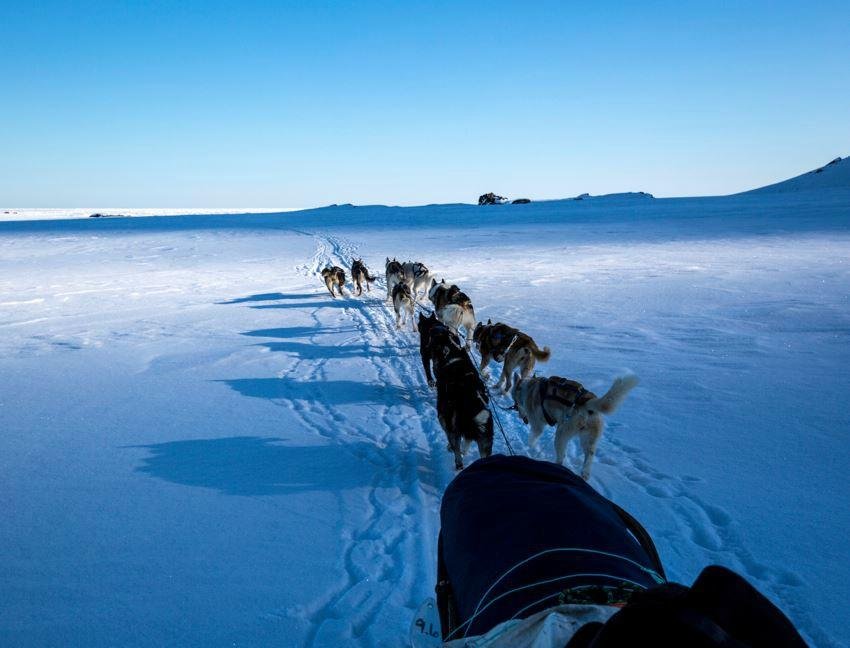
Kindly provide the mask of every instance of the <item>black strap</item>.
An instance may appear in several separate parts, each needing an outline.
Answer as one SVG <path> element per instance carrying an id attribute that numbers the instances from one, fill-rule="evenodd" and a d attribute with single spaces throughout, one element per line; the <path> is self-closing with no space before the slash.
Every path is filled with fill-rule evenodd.
<path id="1" fill-rule="evenodd" d="M 443 558 L 443 544 L 442 533 L 438 535 L 437 566 L 437 583 L 435 589 L 437 605 L 441 626 L 442 637 L 444 641 L 452 634 L 458 625 L 458 611 L 452 587 Z"/>

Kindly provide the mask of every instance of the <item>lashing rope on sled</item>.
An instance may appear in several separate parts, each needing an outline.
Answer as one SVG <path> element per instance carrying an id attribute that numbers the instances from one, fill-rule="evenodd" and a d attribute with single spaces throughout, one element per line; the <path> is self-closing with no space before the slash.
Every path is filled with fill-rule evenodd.
<path id="1" fill-rule="evenodd" d="M 472 617 L 456 628 L 452 632 L 446 639 L 450 640 L 457 632 L 465 628 L 463 637 L 466 637 L 466 632 L 475 619 L 497 601 L 511 594 L 530 588 L 573 577 L 608 577 L 614 580 L 627 583 L 646 590 L 646 586 L 624 577 L 601 573 L 575 574 L 561 576 L 514 588 L 497 596 L 482 607 L 484 602 L 495 587 L 511 573 L 526 564 L 545 555 L 562 552 L 580 552 L 606 556 L 622 560 L 636 567 L 649 575 L 659 584 L 667 582 L 665 578 L 657 572 L 625 556 L 600 550 L 576 547 L 567 547 L 565 548 L 554 548 L 541 551 L 519 562 L 507 570 L 497 579 L 493 583 L 481 597 L 473 613 Z M 547 596 L 515 613 L 512 618 L 516 618 L 526 610 L 560 593 L 556 592 Z"/>

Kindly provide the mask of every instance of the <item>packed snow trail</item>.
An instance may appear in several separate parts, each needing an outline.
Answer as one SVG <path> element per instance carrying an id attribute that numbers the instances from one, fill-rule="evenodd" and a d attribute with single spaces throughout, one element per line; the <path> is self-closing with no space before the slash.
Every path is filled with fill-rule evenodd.
<path id="1" fill-rule="evenodd" d="M 376 645 L 385 640 L 392 644 L 404 632 L 404 614 L 411 618 L 422 599 L 429 595 L 434 576 L 440 495 L 451 477 L 446 459 L 445 442 L 431 406 L 432 395 L 418 375 L 416 341 L 409 333 L 397 331 L 380 287 L 355 299 L 350 294 L 331 302 L 328 295 L 320 294 L 321 303 L 312 311 L 316 331 L 305 346 L 268 342 L 265 350 L 295 353 L 300 357 L 276 376 L 277 380 L 306 386 L 296 399 L 281 398 L 283 405 L 291 408 L 306 429 L 346 448 L 375 468 L 365 504 L 366 514 L 345 522 L 341 532 L 347 543 L 342 557 L 343 581 L 321 599 L 289 612 L 309 618 L 311 626 L 304 645 Z M 349 243 L 331 238 L 320 239 L 312 262 L 301 270 L 320 285 L 320 270 L 330 263 L 348 267 L 357 250 Z M 362 356 L 355 373 L 362 382 L 336 379 L 334 359 Z M 365 390 L 375 393 L 376 404 L 365 406 L 371 411 L 352 416 L 348 410 L 349 396 Z M 351 334 L 336 348 L 324 349 L 325 330 L 349 330 Z M 342 510 L 352 504 L 342 495 Z"/>
<path id="2" fill-rule="evenodd" d="M 733 567 L 761 589 L 783 600 L 793 600 L 788 591 L 802 584 L 793 572 L 761 565 L 745 548 L 728 513 L 704 502 L 689 487 L 689 478 L 679 479 L 656 470 L 640 458 L 640 451 L 617 440 L 617 422 L 611 421 L 601 443 L 604 448 L 600 461 L 628 480 L 632 487 L 659 501 L 673 527 L 659 532 L 656 540 L 680 551 L 679 559 L 692 563 L 697 572 L 709 562 Z M 401 385 L 410 391 L 410 397 L 400 394 L 395 398 L 408 402 L 416 400 L 415 414 L 430 441 L 431 460 L 441 466 L 445 478 L 436 494 L 423 502 L 432 513 L 438 510 L 441 493 L 450 478 L 444 435 L 436 420 L 432 394 L 423 384 L 420 374 L 417 335 L 396 330 L 390 305 L 383 301 L 384 289 L 378 284 L 374 289 L 379 306 L 375 309 L 354 299 L 342 309 L 363 339 L 374 345 L 369 349 L 379 379 L 383 384 Z M 361 428 L 351 437 L 377 444 L 379 460 L 371 459 L 380 469 L 389 471 L 374 488 L 388 488 L 388 483 L 403 483 L 403 499 L 411 498 L 421 485 L 407 475 L 397 475 L 388 466 L 396 462 L 408 463 L 421 447 L 402 426 L 402 418 L 388 416 L 388 408 L 384 405 L 377 414 L 385 426 L 378 439 Z M 368 568 L 352 569 L 348 557 L 345 564 L 350 581 L 315 616 L 320 629 L 328 625 L 340 633 L 332 635 L 318 634 L 314 637 L 340 642 L 349 636 L 362 637 L 363 628 L 350 620 L 338 620 L 347 610 L 358 610 L 364 605 L 368 609 L 373 594 L 381 601 L 380 586 L 363 584 L 357 577 L 369 579 Z M 343 429 L 347 420 L 333 410 L 333 388 L 324 369 L 325 361 L 319 361 L 306 376 L 317 383 L 314 404 L 317 423 L 304 423 L 321 434 L 322 421 L 332 420 Z M 320 279 L 320 270 L 330 264 L 347 267 L 357 255 L 353 244 L 331 237 L 319 240 L 317 253 L 308 271 Z M 530 455 L 526 442 L 526 429 L 513 413 L 496 411 L 515 451 Z M 421 575 L 425 582 L 432 582 L 434 573 L 426 568 L 435 565 L 435 539 L 440 521 L 432 519 L 423 528 L 432 528 L 432 537 L 422 539 L 429 548 L 423 556 L 428 560 Z M 374 513 L 366 530 L 357 534 L 347 553 L 357 553 L 357 544 L 363 536 L 372 539 L 373 527 L 380 521 L 374 517 L 388 514 L 384 507 L 373 503 Z M 501 396 L 488 380 L 494 407 L 510 405 L 509 397 Z M 600 492 L 617 501 L 617 495 L 595 476 L 591 482 Z M 574 471 L 580 466 L 577 443 L 570 445 L 569 460 Z M 691 551 L 680 552 L 683 537 L 688 547 L 695 545 L 704 550 L 698 557 Z M 539 447 L 533 456 L 551 460 L 549 447 Z M 376 561 L 385 547 L 373 544 L 369 560 Z M 409 529 L 406 517 L 413 512 L 407 508 L 396 526 Z M 504 443 L 496 429 L 495 451 L 505 452 Z M 406 598 L 408 607 L 431 593 L 426 590 L 417 593 L 419 599 Z M 285 379 L 299 375 L 300 364 L 279 378 Z M 403 574 L 397 572 L 377 579 L 390 583 Z M 353 597 L 354 606 L 350 605 L 352 593 L 367 589 L 368 594 Z M 389 347 L 398 355 L 379 353 Z M 409 549 L 396 557 L 411 556 Z M 409 585 L 401 581 L 403 591 L 408 591 Z M 474 459 L 476 452 L 473 445 L 470 460 Z M 801 610 L 795 610 L 798 617 L 806 613 Z M 320 344 L 314 335 L 310 343 Z M 317 319 L 317 329 L 325 325 Z M 330 402 L 321 406 L 322 397 Z M 346 343 L 356 343 L 356 336 Z"/>

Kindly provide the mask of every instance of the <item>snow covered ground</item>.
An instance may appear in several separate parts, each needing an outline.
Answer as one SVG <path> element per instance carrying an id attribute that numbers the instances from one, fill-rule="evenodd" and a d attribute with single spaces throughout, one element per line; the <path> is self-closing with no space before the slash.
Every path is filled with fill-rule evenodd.
<path id="1" fill-rule="evenodd" d="M 0 583 L 0 644 L 32 646 L 403 646 L 412 613 L 433 588 L 440 495 L 454 473 L 421 369 L 415 333 L 396 331 L 379 289 L 361 298 L 331 300 L 316 274 L 329 260 L 347 266 L 356 254 L 380 274 L 385 255 L 422 260 L 471 295 L 479 320 L 491 317 L 521 328 L 554 351 L 542 372 L 572 377 L 599 391 L 624 370 L 635 371 L 643 381 L 609 422 L 590 483 L 638 517 L 654 536 L 670 578 L 688 583 L 709 562 L 736 568 L 785 610 L 815 646 L 849 645 L 846 604 L 850 591 L 848 485 L 850 416 L 845 405 L 850 383 L 850 191 L 664 200 L 617 198 L 510 206 L 346 207 L 282 214 L 0 223 Z M 514 447 L 525 451 L 526 432 L 516 419 L 504 416 Z M 543 457 L 553 457 L 551 431 L 541 441 Z"/>
<path id="2" fill-rule="evenodd" d="M 0 207 L 0 222 L 7 221 L 47 220 L 87 218 L 94 214 L 99 214 L 107 216 L 123 216 L 127 217 L 152 216 L 195 215 L 230 214 L 263 213 L 277 213 L 294 210 L 286 208 L 217 208 L 213 209 L 197 208 L 154 208 L 98 207 L 54 208 L 16 208 Z"/>

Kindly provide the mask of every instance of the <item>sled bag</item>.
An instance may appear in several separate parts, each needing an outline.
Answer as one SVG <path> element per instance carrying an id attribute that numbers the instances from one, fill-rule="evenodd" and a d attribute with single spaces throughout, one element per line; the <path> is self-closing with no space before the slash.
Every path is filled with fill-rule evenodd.
<path id="1" fill-rule="evenodd" d="M 441 528 L 438 547 L 437 599 L 444 640 L 478 635 L 507 620 L 526 617 L 546 608 L 566 603 L 582 603 L 623 605 L 636 593 L 665 581 L 663 568 L 651 539 L 637 521 L 564 466 L 519 456 L 494 455 L 474 462 L 451 482 L 444 495 L 441 508 Z"/>

